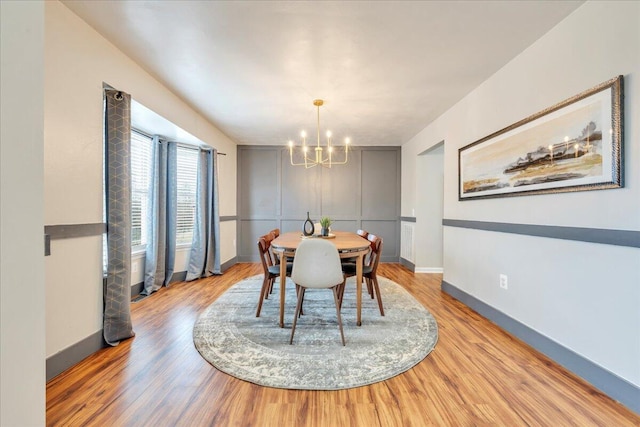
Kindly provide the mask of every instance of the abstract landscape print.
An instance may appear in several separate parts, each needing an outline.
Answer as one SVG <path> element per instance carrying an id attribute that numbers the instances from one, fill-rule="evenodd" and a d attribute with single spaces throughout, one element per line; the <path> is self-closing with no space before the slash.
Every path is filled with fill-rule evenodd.
<path id="1" fill-rule="evenodd" d="M 622 89 L 622 75 L 460 149 L 459 154 L 459 200 L 518 195 L 621 187 Z"/>

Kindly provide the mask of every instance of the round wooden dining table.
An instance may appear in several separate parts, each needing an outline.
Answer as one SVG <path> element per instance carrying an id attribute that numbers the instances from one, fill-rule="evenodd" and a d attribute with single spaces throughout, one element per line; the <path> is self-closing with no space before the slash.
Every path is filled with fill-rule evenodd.
<path id="1" fill-rule="evenodd" d="M 355 233 L 351 232 L 333 231 L 327 239 L 335 245 L 341 258 L 357 258 L 356 267 L 356 283 L 357 287 L 356 298 L 356 315 L 357 325 L 361 327 L 361 318 L 363 262 L 364 256 L 369 252 L 370 242 Z M 280 301 L 279 324 L 281 328 L 284 327 L 284 317 L 286 282 L 286 257 L 295 257 L 295 252 L 299 244 L 303 239 L 316 238 L 322 238 L 324 237 L 313 236 L 305 237 L 299 232 L 288 232 L 282 234 L 271 242 L 271 247 L 274 253 L 278 254 L 280 259 Z"/>

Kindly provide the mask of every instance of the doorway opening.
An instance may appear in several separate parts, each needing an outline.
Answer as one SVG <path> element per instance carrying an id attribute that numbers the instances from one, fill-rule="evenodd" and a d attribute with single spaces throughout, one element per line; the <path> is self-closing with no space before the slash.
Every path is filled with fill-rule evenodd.
<path id="1" fill-rule="evenodd" d="M 443 273 L 443 228 L 442 223 L 443 219 L 444 199 L 444 141 L 441 142 L 418 155 L 416 167 L 416 189 L 417 193 L 416 202 L 416 240 L 419 244 L 416 249 L 416 273 Z"/>

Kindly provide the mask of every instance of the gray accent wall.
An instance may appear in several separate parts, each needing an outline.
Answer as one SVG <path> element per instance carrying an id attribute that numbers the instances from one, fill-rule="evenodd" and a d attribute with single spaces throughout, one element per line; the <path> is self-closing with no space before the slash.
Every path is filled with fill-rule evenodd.
<path id="1" fill-rule="evenodd" d="M 313 222 L 318 222 L 321 216 L 330 216 L 334 221 L 331 230 L 348 231 L 363 229 L 380 236 L 384 239 L 382 262 L 398 262 L 400 250 L 400 180 L 401 147 L 353 147 L 347 165 L 335 165 L 331 169 L 319 167 L 306 169 L 302 166 L 290 166 L 288 148 L 281 146 L 246 146 L 238 146 L 238 262 L 258 262 L 258 256 L 256 243 L 259 236 L 274 228 L 280 228 L 281 232 L 301 231 L 308 211 Z"/>

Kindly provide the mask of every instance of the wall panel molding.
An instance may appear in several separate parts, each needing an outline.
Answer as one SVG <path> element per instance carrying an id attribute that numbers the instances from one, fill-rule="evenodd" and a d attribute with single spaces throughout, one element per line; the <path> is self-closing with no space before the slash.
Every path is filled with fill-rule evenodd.
<path id="1" fill-rule="evenodd" d="M 85 224 L 73 224 L 51 225 L 45 225 L 44 229 L 44 233 L 48 235 L 51 240 L 83 237 L 100 235 L 107 232 L 107 227 L 105 223 L 87 223 Z"/>
<path id="2" fill-rule="evenodd" d="M 492 222 L 448 219 L 443 219 L 443 226 L 473 229 L 480 230 L 551 238 L 605 244 L 640 248 L 640 231 L 573 227 L 527 224 Z"/>
<path id="3" fill-rule="evenodd" d="M 398 262 L 400 242 L 401 147 L 396 146 L 376 147 L 353 146 L 348 163 L 328 169 L 320 167 L 308 168 L 290 165 L 288 150 L 283 146 L 255 146 L 239 145 L 238 150 L 238 173 L 237 238 L 238 262 L 258 262 L 256 242 L 258 237 L 274 228 L 279 228 L 283 232 L 300 230 L 308 212 L 312 220 L 319 221 L 320 217 L 328 215 L 334 220 L 333 229 L 349 231 L 364 229 L 382 236 L 385 241 L 381 260 L 385 262 Z"/>

